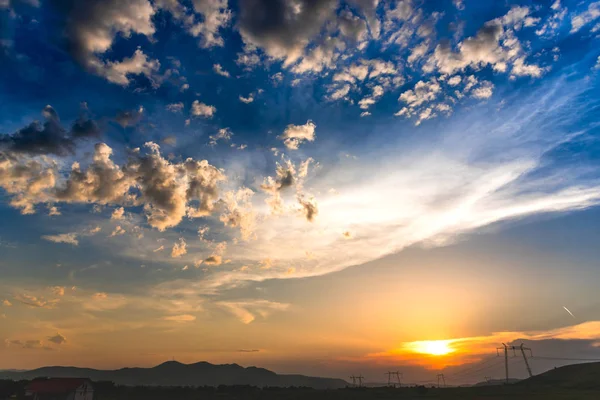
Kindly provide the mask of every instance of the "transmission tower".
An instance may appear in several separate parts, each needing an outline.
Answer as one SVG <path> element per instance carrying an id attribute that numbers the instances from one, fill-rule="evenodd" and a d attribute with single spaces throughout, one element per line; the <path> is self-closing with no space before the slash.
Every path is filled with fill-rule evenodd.
<path id="1" fill-rule="evenodd" d="M 484 379 L 487 383 L 490 383 L 492 379 L 493 378 L 489 376 L 485 376 Z"/>
<path id="2" fill-rule="evenodd" d="M 521 352 L 527 369 L 530 378 L 531 376 L 532 378 L 532 371 L 529 364 L 525 351 L 526 350 L 528 350 L 530 352 L 530 356 L 533 357 L 532 350 L 533 349 L 524 347 L 523 342 L 519 347 L 519 348 Z"/>
<path id="3" fill-rule="evenodd" d="M 437 383 L 438 389 L 440 386 L 440 382 L 443 383 L 443 387 L 446 387 L 446 384 L 444 375 L 443 373 L 441 374 L 437 374 Z"/>
<path id="4" fill-rule="evenodd" d="M 354 376 L 354 375 L 349 377 L 352 379 L 353 385 L 355 387 L 362 387 L 364 377 L 362 376 Z M 358 385 L 357 383 L 358 381 Z"/>
<path id="5" fill-rule="evenodd" d="M 398 387 L 401 387 L 401 376 L 403 379 L 403 374 L 398 371 L 390 371 L 384 374 L 388 376 L 388 386 L 391 386 L 396 387 L 396 384 L 398 384 Z M 395 380 L 392 378 L 395 377 Z"/>
<path id="6" fill-rule="evenodd" d="M 520 350 L 524 360 L 529 376 L 532 377 L 532 371 L 529 364 L 525 351 L 530 351 L 530 357 L 533 357 L 532 350 L 531 348 L 525 347 L 523 343 L 519 347 L 513 346 L 508 346 L 503 343 L 503 347 L 497 347 L 497 354 L 499 357 L 499 350 L 504 350 L 505 362 L 506 383 L 509 384 L 508 357 L 508 351 L 509 349 L 513 350 L 513 357 L 517 356 L 516 355 L 516 350 Z"/>
<path id="7" fill-rule="evenodd" d="M 508 361 L 508 346 L 502 342 L 503 346 L 502 348 L 500 347 L 497 348 L 497 354 L 499 357 L 499 350 L 503 349 L 504 351 L 505 364 L 505 368 L 506 384 L 510 383 L 509 382 L 509 378 Z"/>

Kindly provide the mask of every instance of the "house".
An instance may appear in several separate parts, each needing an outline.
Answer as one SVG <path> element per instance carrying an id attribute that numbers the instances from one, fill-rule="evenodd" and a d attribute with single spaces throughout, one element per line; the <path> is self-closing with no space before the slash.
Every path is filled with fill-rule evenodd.
<path id="1" fill-rule="evenodd" d="M 32 381 L 26 388 L 26 398 L 34 400 L 93 400 L 94 391 L 90 380 L 83 378 L 51 378 L 47 379 L 37 379 Z"/>

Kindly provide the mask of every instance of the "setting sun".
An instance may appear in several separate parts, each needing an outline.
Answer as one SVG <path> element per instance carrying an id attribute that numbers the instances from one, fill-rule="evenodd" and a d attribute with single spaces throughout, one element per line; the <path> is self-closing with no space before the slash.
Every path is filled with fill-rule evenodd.
<path id="1" fill-rule="evenodd" d="M 449 346 L 453 342 L 450 340 L 439 340 L 435 341 L 419 341 L 406 344 L 406 347 L 410 350 L 417 353 L 433 355 L 438 356 L 445 355 L 451 353 L 456 350 Z"/>

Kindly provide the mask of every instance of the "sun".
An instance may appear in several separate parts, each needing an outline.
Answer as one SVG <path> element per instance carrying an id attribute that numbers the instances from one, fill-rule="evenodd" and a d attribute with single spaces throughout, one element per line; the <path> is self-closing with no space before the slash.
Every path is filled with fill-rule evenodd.
<path id="1" fill-rule="evenodd" d="M 407 349 L 413 352 L 423 354 L 427 354 L 436 356 L 440 356 L 449 354 L 455 351 L 451 346 L 452 340 L 437 340 L 435 341 L 419 341 L 408 343 L 406 345 Z"/>

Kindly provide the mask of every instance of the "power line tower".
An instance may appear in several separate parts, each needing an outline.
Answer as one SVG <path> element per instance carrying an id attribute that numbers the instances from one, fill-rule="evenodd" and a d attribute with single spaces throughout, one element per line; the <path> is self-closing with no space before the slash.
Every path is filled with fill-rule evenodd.
<path id="1" fill-rule="evenodd" d="M 492 379 L 493 378 L 489 376 L 485 376 L 484 379 L 487 383 L 490 383 Z"/>
<path id="2" fill-rule="evenodd" d="M 506 383 L 509 384 L 508 360 L 508 351 L 509 349 L 513 350 L 513 357 L 516 356 L 516 350 L 520 350 L 524 360 L 529 376 L 529 377 L 533 377 L 531 368 L 527 359 L 525 350 L 530 352 L 530 357 L 533 357 L 532 350 L 531 348 L 525 347 L 523 343 L 519 347 L 513 346 L 508 346 L 502 342 L 503 347 L 497 347 L 497 354 L 499 357 L 499 350 L 504 350 L 505 362 Z"/>
<path id="3" fill-rule="evenodd" d="M 364 377 L 362 376 L 354 376 L 354 375 L 350 377 L 352 380 L 354 388 L 355 387 L 362 387 Z"/>
<path id="4" fill-rule="evenodd" d="M 523 342 L 519 347 L 519 348 L 521 352 L 527 369 L 530 378 L 531 376 L 532 378 L 532 371 L 528 361 L 527 358 L 525 351 L 527 350 L 530 352 L 530 356 L 533 357 L 532 350 L 531 348 L 524 347 L 524 346 Z"/>
<path id="5" fill-rule="evenodd" d="M 509 379 L 508 360 L 508 347 L 506 344 L 502 343 L 503 345 L 503 347 L 497 347 L 497 354 L 499 357 L 499 350 L 504 350 L 505 365 L 505 369 L 506 383 L 507 385 L 509 383 Z"/>
<path id="6" fill-rule="evenodd" d="M 440 382 L 443 383 L 443 387 L 446 387 L 445 377 L 443 373 L 441 374 L 437 374 L 437 383 L 438 389 L 440 386 Z"/>
<path id="7" fill-rule="evenodd" d="M 403 374 L 398 371 L 388 371 L 388 372 L 384 374 L 388 376 L 388 386 L 391 386 L 396 387 L 396 384 L 398 384 L 398 387 L 401 387 L 401 376 L 403 379 Z M 393 378 L 394 377 L 397 379 L 393 380 Z"/>

